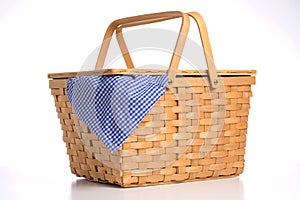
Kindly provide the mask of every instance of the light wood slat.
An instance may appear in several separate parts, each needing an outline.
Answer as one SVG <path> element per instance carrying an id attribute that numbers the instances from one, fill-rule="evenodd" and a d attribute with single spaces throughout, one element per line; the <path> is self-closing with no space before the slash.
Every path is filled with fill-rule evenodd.
<path id="1" fill-rule="evenodd" d="M 107 69 L 105 70 L 92 71 L 72 72 L 52 73 L 48 74 L 48 78 L 66 78 L 78 76 L 101 75 L 113 75 L 142 74 L 155 75 L 159 75 L 166 74 L 166 70 L 153 70 L 131 69 Z M 217 71 L 219 76 L 252 76 L 256 75 L 256 70 L 219 70 Z M 207 70 L 179 70 L 177 74 L 177 75 L 192 76 L 207 76 Z"/>
<path id="2" fill-rule="evenodd" d="M 194 87 L 205 86 L 209 86 L 208 79 L 207 77 L 201 78 L 191 78 L 187 77 L 185 78 L 179 78 L 175 79 L 175 82 L 171 85 L 174 87 Z M 241 76 L 239 77 L 222 77 L 221 79 L 223 86 L 229 85 L 233 85 L 240 86 L 244 85 L 249 86 L 247 85 L 255 84 L 255 78 L 254 76 L 248 77 L 250 76 Z"/>

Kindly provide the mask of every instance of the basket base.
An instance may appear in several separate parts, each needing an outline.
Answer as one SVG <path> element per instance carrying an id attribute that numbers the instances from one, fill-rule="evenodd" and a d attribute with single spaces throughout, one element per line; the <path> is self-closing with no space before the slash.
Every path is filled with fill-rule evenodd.
<path id="1" fill-rule="evenodd" d="M 239 174 L 235 174 L 233 175 L 227 175 L 215 177 L 196 179 L 190 180 L 178 181 L 164 182 L 154 183 L 136 184 L 126 184 L 122 185 L 108 182 L 109 181 L 96 181 L 92 179 L 89 179 L 85 178 L 85 180 L 96 183 L 100 183 L 107 184 L 118 187 L 125 188 L 139 187 L 154 186 L 163 185 L 174 184 L 187 183 L 196 182 L 205 181 L 216 180 L 223 179 L 234 178 L 239 177 Z"/>

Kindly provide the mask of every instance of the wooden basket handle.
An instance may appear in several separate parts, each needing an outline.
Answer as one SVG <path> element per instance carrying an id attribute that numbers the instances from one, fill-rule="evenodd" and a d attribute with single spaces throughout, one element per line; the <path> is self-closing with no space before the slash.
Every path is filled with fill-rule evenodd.
<path id="1" fill-rule="evenodd" d="M 212 88 L 217 88 L 219 84 L 218 76 L 217 71 L 215 67 L 214 60 L 208 35 L 206 25 L 202 17 L 199 13 L 195 12 L 186 13 L 195 20 L 197 24 L 200 35 L 200 37 L 204 51 L 205 58 L 207 65 L 210 84 Z M 118 42 L 123 55 L 123 57 L 128 68 L 134 68 L 134 66 L 125 41 L 122 32 L 122 27 L 118 27 L 116 30 Z M 129 27 L 133 24 L 131 23 L 127 24 L 124 24 L 123 27 Z"/>
<path id="2" fill-rule="evenodd" d="M 117 28 L 121 28 L 140 25 L 152 23 L 182 17 L 182 22 L 175 48 L 172 57 L 172 59 L 170 64 L 170 68 L 177 69 L 178 67 L 181 56 L 186 39 L 189 29 L 189 18 L 187 14 L 177 11 L 171 11 L 167 12 L 156 13 L 143 15 L 119 19 L 112 22 L 109 26 L 104 36 L 103 42 L 99 53 L 96 65 L 95 70 L 99 70 L 103 67 L 110 43 L 112 35 Z M 173 81 L 174 75 L 169 78 Z M 129 56 L 128 60 L 131 60 L 130 55 Z M 125 40 L 124 42 L 126 47 Z"/>

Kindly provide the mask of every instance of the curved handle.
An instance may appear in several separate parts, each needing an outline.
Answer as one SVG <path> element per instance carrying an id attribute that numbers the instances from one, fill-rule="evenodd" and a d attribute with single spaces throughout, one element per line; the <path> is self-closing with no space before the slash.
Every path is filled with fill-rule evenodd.
<path id="1" fill-rule="evenodd" d="M 112 36 L 115 30 L 119 27 L 121 28 L 146 24 L 162 21 L 175 18 L 182 17 L 182 22 L 179 36 L 176 43 L 176 47 L 175 47 L 171 62 L 170 67 L 175 68 L 178 66 L 187 34 L 189 29 L 189 17 L 184 13 L 177 11 L 171 11 L 167 12 L 157 13 L 135 16 L 116 20 L 111 23 L 107 29 L 103 41 L 98 57 L 95 69 L 98 70 L 102 68 L 106 57 Z M 125 40 L 124 42 L 124 43 L 126 47 Z M 128 54 L 129 58 L 131 56 Z"/>
<path id="2" fill-rule="evenodd" d="M 141 25 L 152 23 L 159 22 L 176 18 L 178 18 L 178 16 L 167 16 L 169 17 L 165 17 L 149 20 L 141 21 L 137 21 L 129 23 L 123 24 L 120 26 L 116 28 L 116 37 L 119 45 L 122 52 L 123 57 L 125 61 L 126 65 L 128 69 L 132 69 L 134 68 L 134 64 L 133 63 L 130 55 L 125 41 L 122 33 L 122 29 L 128 27 L 136 26 Z"/>
<path id="3" fill-rule="evenodd" d="M 200 37 L 204 51 L 204 53 L 208 69 L 209 80 L 212 88 L 217 88 L 219 85 L 218 75 L 217 72 L 214 62 L 213 54 L 211 48 L 210 41 L 209 39 L 207 30 L 206 25 L 203 18 L 199 13 L 195 12 L 189 12 L 188 15 L 190 16 L 196 21 L 200 35 Z"/>
<path id="4" fill-rule="evenodd" d="M 200 35 L 200 37 L 204 51 L 205 58 L 207 65 L 210 84 L 212 88 L 217 88 L 219 84 L 218 76 L 217 71 L 215 67 L 213 56 L 207 31 L 206 25 L 202 17 L 199 13 L 195 12 L 186 13 L 193 18 L 196 21 Z M 128 68 L 134 68 L 134 64 L 133 63 L 127 47 L 122 33 L 122 27 L 118 27 L 116 31 L 117 35 L 117 39 L 124 58 L 126 64 Z M 128 27 L 132 24 L 126 24 L 124 26 Z"/>

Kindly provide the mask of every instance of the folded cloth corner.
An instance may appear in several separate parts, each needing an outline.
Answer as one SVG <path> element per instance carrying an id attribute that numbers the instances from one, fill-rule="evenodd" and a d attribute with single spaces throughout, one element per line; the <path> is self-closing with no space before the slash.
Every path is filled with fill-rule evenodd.
<path id="1" fill-rule="evenodd" d="M 67 80 L 66 90 L 67 96 L 74 111 L 80 120 L 84 122 L 89 129 L 98 137 L 111 152 L 117 151 L 125 141 L 159 99 L 165 92 L 168 81 L 168 75 L 153 76 L 151 75 L 116 75 L 114 76 L 78 76 Z"/>

